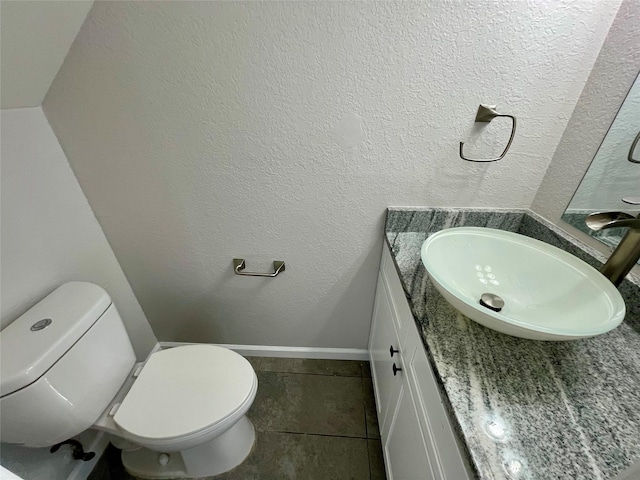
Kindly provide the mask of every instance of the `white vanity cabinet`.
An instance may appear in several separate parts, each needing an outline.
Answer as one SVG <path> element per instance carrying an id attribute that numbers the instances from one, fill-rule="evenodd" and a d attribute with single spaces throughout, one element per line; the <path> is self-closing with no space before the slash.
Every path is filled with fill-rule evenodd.
<path id="1" fill-rule="evenodd" d="M 369 346 L 372 373 L 380 431 L 388 480 L 442 480 L 463 480 L 473 478 L 454 433 L 440 396 L 437 384 L 387 245 L 385 243 L 379 273 Z"/>

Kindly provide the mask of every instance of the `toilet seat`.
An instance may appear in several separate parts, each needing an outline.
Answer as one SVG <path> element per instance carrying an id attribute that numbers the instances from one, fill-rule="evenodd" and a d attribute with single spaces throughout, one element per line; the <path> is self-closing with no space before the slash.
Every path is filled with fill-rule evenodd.
<path id="1" fill-rule="evenodd" d="M 183 450 L 221 434 L 230 427 L 246 412 L 253 401 L 257 390 L 257 380 L 254 370 L 248 361 L 238 354 L 225 348 L 208 345 L 188 345 L 160 351 L 152 354 L 112 419 L 118 428 L 124 432 L 124 436 L 149 449 L 163 451 L 176 451 Z"/>

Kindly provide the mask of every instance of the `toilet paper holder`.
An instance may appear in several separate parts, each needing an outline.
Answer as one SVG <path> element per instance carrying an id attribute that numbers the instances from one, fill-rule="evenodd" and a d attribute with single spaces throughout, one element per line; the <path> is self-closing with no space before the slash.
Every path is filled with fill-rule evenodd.
<path id="1" fill-rule="evenodd" d="M 244 272 L 246 265 L 244 259 L 236 258 L 233 259 L 234 273 L 237 275 L 247 276 L 268 277 L 275 277 L 285 270 L 285 261 L 273 261 L 274 271 L 269 273 L 251 272 Z"/>

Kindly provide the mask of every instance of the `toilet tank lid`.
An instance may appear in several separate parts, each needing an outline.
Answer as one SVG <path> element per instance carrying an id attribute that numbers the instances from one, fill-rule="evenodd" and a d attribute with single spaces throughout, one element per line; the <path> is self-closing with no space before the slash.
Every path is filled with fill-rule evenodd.
<path id="1" fill-rule="evenodd" d="M 90 328 L 98 320 L 111 304 L 111 300 L 106 291 L 97 285 L 86 282 L 69 282 L 60 286 L 35 305 L 0 332 L 0 396 L 5 396 L 29 385 L 46 373 Z"/>

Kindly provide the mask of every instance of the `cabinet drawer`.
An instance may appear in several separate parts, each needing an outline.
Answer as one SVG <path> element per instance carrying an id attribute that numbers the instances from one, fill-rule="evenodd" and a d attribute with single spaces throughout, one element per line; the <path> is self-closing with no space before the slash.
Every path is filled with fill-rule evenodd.
<path id="1" fill-rule="evenodd" d="M 383 436 L 384 442 L 383 446 L 388 480 L 434 480 L 438 478 L 435 474 L 428 452 L 429 448 L 420 425 L 416 421 L 417 414 L 415 403 L 410 394 L 407 384 L 406 379 L 401 379 L 402 384 L 398 400 L 391 419 L 388 432 Z"/>
<path id="2" fill-rule="evenodd" d="M 390 253 L 388 246 L 385 241 L 381 265 L 390 295 L 391 304 L 395 314 L 395 324 L 401 348 L 404 347 L 410 328 L 414 326 L 414 319 L 412 313 L 393 260 Z"/>

